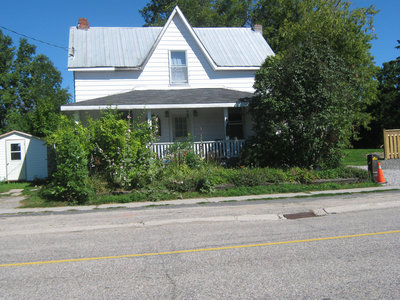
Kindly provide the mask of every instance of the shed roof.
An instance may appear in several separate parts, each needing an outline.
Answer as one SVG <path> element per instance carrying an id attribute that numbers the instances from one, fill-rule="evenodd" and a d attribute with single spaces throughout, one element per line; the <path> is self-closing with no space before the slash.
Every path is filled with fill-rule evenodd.
<path id="1" fill-rule="evenodd" d="M 217 67 L 260 67 L 267 56 L 274 55 L 272 50 L 260 32 L 256 32 L 249 28 L 192 28 L 180 10 L 176 7 L 164 27 L 142 27 L 138 28 L 116 27 L 91 27 L 87 29 L 70 28 L 68 68 L 86 68 L 105 67 L 128 68 L 142 68 L 154 49 L 172 20 L 177 14 L 184 22 L 207 57 L 210 57 Z"/>
<path id="2" fill-rule="evenodd" d="M 28 138 L 32 138 L 39 139 L 39 140 L 41 139 L 37 137 L 27 133 L 15 130 L 13 130 L 11 131 L 0 135 L 0 139 L 4 138 L 5 137 L 9 136 L 13 134 L 16 134 L 21 135 Z"/>

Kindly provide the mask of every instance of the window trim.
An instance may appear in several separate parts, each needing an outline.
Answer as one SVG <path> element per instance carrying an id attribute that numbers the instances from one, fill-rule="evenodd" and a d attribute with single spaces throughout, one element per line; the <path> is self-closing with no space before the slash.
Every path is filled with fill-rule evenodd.
<path id="1" fill-rule="evenodd" d="M 188 63 L 187 54 L 187 50 L 169 50 L 169 84 L 175 86 L 189 85 L 189 80 Z M 185 64 L 186 70 L 186 82 L 179 82 L 175 83 L 173 82 L 172 71 L 173 66 L 172 63 L 172 53 L 175 52 L 180 52 L 185 54 L 185 58 L 186 66 Z"/>
<path id="2" fill-rule="evenodd" d="M 20 142 L 16 142 L 14 143 L 10 143 L 10 157 L 11 161 L 21 161 L 22 159 L 22 144 Z M 12 149 L 14 145 L 18 145 L 19 149 L 20 150 L 14 150 Z M 13 158 L 13 154 L 19 154 L 19 158 Z"/>

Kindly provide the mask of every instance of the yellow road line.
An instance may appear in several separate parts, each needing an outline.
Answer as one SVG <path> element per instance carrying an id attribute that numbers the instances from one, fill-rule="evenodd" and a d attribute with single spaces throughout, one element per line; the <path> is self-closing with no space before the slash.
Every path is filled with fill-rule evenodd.
<path id="1" fill-rule="evenodd" d="M 266 246 L 277 245 L 300 243 L 319 241 L 332 240 L 367 236 L 371 236 L 389 234 L 400 233 L 400 230 L 394 230 L 390 231 L 372 233 L 368 233 L 349 235 L 329 237 L 319 238 L 315 238 L 299 240 L 288 241 L 274 242 L 254 244 L 231 246 L 197 249 L 182 250 L 162 252 L 151 253 L 133 254 L 125 255 L 109 256 L 99 257 L 83 258 L 69 259 L 48 261 L 44 261 L 28 262 L 18 263 L 0 264 L 0 267 L 22 266 L 31 265 L 36 265 L 49 264 L 69 262 L 75 262 L 97 260 L 102 260 L 123 258 L 142 257 L 149 256 L 166 255 L 175 254 L 190 253 L 210 251 L 214 251 L 235 249 Z"/>

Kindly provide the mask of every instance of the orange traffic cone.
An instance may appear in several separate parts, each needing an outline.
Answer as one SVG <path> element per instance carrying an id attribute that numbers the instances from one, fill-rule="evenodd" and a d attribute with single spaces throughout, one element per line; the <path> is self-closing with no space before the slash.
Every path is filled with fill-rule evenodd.
<path id="1" fill-rule="evenodd" d="M 378 167 L 377 178 L 377 182 L 380 183 L 386 183 L 383 173 L 381 166 L 381 165 L 378 161 Z"/>

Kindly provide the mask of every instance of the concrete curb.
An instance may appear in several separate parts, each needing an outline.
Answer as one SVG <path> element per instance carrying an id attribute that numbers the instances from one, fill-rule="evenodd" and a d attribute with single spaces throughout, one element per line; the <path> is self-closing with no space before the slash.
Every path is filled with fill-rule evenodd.
<path id="1" fill-rule="evenodd" d="M 274 194 L 254 195 L 230 197 L 200 198 L 176 200 L 171 200 L 156 202 L 137 202 L 122 204 L 124 203 L 116 204 L 106 204 L 95 206 L 96 205 L 88 206 L 74 206 L 58 207 L 42 208 L 0 209 L 0 215 L 5 215 L 27 213 L 65 212 L 72 211 L 90 211 L 100 209 L 123 208 L 137 208 L 153 206 L 178 205 L 190 205 L 202 203 L 214 203 L 230 201 L 242 201 L 268 199 L 293 198 L 299 197 L 333 195 L 346 194 L 386 191 L 391 190 L 400 189 L 400 186 L 384 186 L 380 187 L 362 188 L 336 190 L 316 191 L 310 192 Z M 265 218 L 271 218 L 275 219 L 275 217 L 268 216 Z M 323 211 L 319 211 L 315 214 L 318 215 Z M 337 208 L 337 212 L 339 212 L 341 208 Z M 335 213 L 333 210 L 329 213 Z M 275 215 L 279 220 L 279 216 Z M 377 208 L 384 208 L 383 206 Z M 241 217 L 245 218 L 247 217 L 243 216 Z"/>

